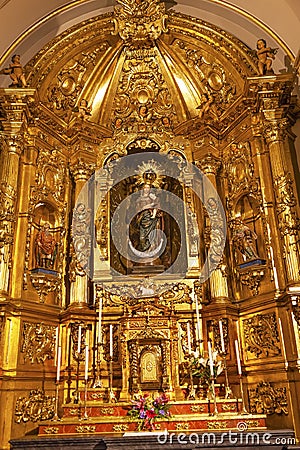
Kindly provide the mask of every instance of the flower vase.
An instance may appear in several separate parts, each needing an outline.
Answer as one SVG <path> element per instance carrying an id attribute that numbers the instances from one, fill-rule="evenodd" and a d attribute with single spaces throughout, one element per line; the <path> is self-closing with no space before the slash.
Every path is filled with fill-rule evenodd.
<path id="1" fill-rule="evenodd" d="M 143 428 L 144 429 L 147 431 L 154 431 L 155 429 L 155 424 L 153 418 L 149 418 L 145 420 Z"/>

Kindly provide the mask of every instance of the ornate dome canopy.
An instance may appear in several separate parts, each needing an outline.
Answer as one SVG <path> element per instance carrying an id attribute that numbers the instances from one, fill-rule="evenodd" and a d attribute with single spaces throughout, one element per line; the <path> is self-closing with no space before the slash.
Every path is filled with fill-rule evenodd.
<path id="1" fill-rule="evenodd" d="M 171 11 L 167 12 L 164 4 L 157 1 L 143 2 L 128 0 L 115 8 L 114 14 L 109 13 L 88 20 L 62 33 L 41 50 L 27 65 L 30 86 L 38 88 L 41 102 L 66 124 L 71 121 L 73 111 L 84 98 L 92 108 L 90 121 L 110 130 L 123 129 L 143 132 L 149 128 L 157 130 L 168 127 L 181 134 L 191 129 L 201 129 L 202 125 L 209 126 L 217 133 L 221 133 L 244 108 L 241 104 L 246 77 L 256 75 L 257 71 L 253 53 L 245 44 L 212 24 Z"/>

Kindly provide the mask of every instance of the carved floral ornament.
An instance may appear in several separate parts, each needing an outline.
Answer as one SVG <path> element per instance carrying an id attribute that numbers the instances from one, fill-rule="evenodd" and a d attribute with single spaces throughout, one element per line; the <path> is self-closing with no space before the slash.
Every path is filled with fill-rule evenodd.
<path id="1" fill-rule="evenodd" d="M 165 283 L 161 284 L 157 284 L 152 281 L 151 278 L 145 278 L 142 282 L 130 285 L 109 285 L 106 290 L 101 284 L 96 285 L 96 299 L 103 298 L 103 306 L 106 307 L 127 305 L 131 307 L 135 307 L 141 304 L 151 304 L 155 303 L 159 308 L 166 307 L 170 308 L 173 305 L 185 303 L 191 303 L 191 299 L 190 295 L 191 289 L 186 283 L 179 283 L 174 285 Z"/>
<path id="2" fill-rule="evenodd" d="M 277 323 L 276 314 L 273 312 L 268 314 L 258 314 L 248 319 L 243 320 L 244 337 L 245 347 L 246 351 L 253 354 L 257 357 L 255 358 L 276 356 L 281 354 L 281 350 L 279 337 Z"/>
<path id="3" fill-rule="evenodd" d="M 56 330 L 55 326 L 46 325 L 42 323 L 24 323 L 23 330 L 23 338 L 21 352 L 23 353 L 25 362 L 27 359 L 32 363 L 44 363 L 46 359 L 53 359 L 54 355 Z"/>
<path id="4" fill-rule="evenodd" d="M 45 395 L 45 392 L 39 389 L 31 390 L 28 397 L 19 397 L 17 400 L 15 410 L 15 420 L 17 423 L 30 421 L 34 422 L 47 420 L 51 419 L 54 415 L 55 407 L 55 397 L 52 397 Z"/>
<path id="5" fill-rule="evenodd" d="M 287 392 L 286 387 L 280 387 L 274 388 L 270 383 L 261 381 L 255 388 L 249 389 L 249 393 L 250 409 L 251 413 L 256 414 L 265 414 L 269 415 L 276 414 L 283 414 L 288 415 L 288 411 Z"/>

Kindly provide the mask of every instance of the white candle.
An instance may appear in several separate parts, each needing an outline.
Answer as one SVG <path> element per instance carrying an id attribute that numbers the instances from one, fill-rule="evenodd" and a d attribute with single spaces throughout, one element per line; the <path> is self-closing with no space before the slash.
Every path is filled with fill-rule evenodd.
<path id="1" fill-rule="evenodd" d="M 113 356 L 113 326 L 114 325 L 110 324 L 110 358 L 114 357 Z"/>
<path id="2" fill-rule="evenodd" d="M 220 335 L 221 345 L 221 349 L 222 353 L 225 353 L 225 347 L 223 331 L 223 327 L 222 320 L 219 320 L 219 325 Z"/>
<path id="3" fill-rule="evenodd" d="M 88 343 L 85 347 L 85 379 L 87 382 L 88 378 L 88 374 L 89 362 L 89 348 Z"/>
<path id="4" fill-rule="evenodd" d="M 187 322 L 187 335 L 188 349 L 188 353 L 191 354 L 191 337 L 190 328 L 190 324 L 191 323 Z"/>
<path id="5" fill-rule="evenodd" d="M 235 340 L 235 347 L 237 363 L 238 374 L 241 375 L 242 375 L 241 361 L 240 358 L 239 347 L 238 340 Z"/>
<path id="6" fill-rule="evenodd" d="M 56 328 L 55 343 L 55 356 L 54 365 L 57 365 L 57 356 L 59 343 L 58 341 L 59 337 L 58 335 L 59 329 L 58 325 Z"/>
<path id="7" fill-rule="evenodd" d="M 214 378 L 215 374 L 214 373 L 214 367 L 212 351 L 211 343 L 212 342 L 208 341 L 208 347 L 209 359 L 210 373 L 212 378 Z"/>
<path id="8" fill-rule="evenodd" d="M 61 348 L 62 350 L 61 346 L 58 346 L 57 353 L 57 370 L 56 379 L 58 383 L 60 380 L 60 376 L 61 360 Z"/>
<path id="9" fill-rule="evenodd" d="M 81 325 L 79 325 L 78 332 L 78 347 L 77 352 L 80 353 L 81 351 Z"/>
<path id="10" fill-rule="evenodd" d="M 99 301 L 99 308 L 98 325 L 98 344 L 101 344 L 102 342 L 102 301 L 103 303 L 102 296 Z"/>
<path id="11" fill-rule="evenodd" d="M 196 294 L 195 298 L 196 312 L 197 323 L 198 329 L 198 340 L 201 342 L 203 339 L 202 333 L 202 329 L 200 320 L 199 307 L 197 296 Z"/>

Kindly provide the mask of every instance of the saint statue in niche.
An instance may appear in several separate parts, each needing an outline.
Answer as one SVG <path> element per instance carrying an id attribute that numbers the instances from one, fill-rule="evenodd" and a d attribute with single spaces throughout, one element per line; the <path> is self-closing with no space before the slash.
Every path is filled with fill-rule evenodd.
<path id="1" fill-rule="evenodd" d="M 36 263 L 37 267 L 48 269 L 53 269 L 57 253 L 57 243 L 55 239 L 52 235 L 50 231 L 50 225 L 46 222 L 41 228 L 41 229 L 37 235 L 35 241 L 35 251 Z"/>
<path id="2" fill-rule="evenodd" d="M 145 184 L 143 188 L 140 192 L 140 196 L 137 200 L 137 209 L 139 212 L 136 219 L 136 223 L 139 230 L 139 240 L 138 244 L 137 249 L 143 252 L 153 249 L 153 246 L 155 246 L 155 239 L 153 239 L 155 231 L 159 225 L 160 219 L 160 215 L 159 211 L 160 207 L 160 203 L 158 198 L 155 193 L 151 192 L 151 188 L 150 184 Z"/>
<path id="3" fill-rule="evenodd" d="M 159 263 L 158 258 L 162 253 L 164 249 L 164 245 L 165 241 L 163 237 L 163 214 L 161 210 L 160 200 L 154 188 L 154 186 L 157 181 L 157 174 L 150 170 L 143 174 L 143 183 L 142 187 L 136 194 L 131 206 L 134 215 L 129 228 L 129 245 L 130 253 L 135 256 L 134 261 L 149 264 L 155 264 Z"/>
<path id="4" fill-rule="evenodd" d="M 233 223 L 233 243 L 243 256 L 245 261 L 252 260 L 258 258 L 255 241 L 256 241 L 257 237 L 256 233 L 252 230 L 240 219 L 235 219 Z"/>

